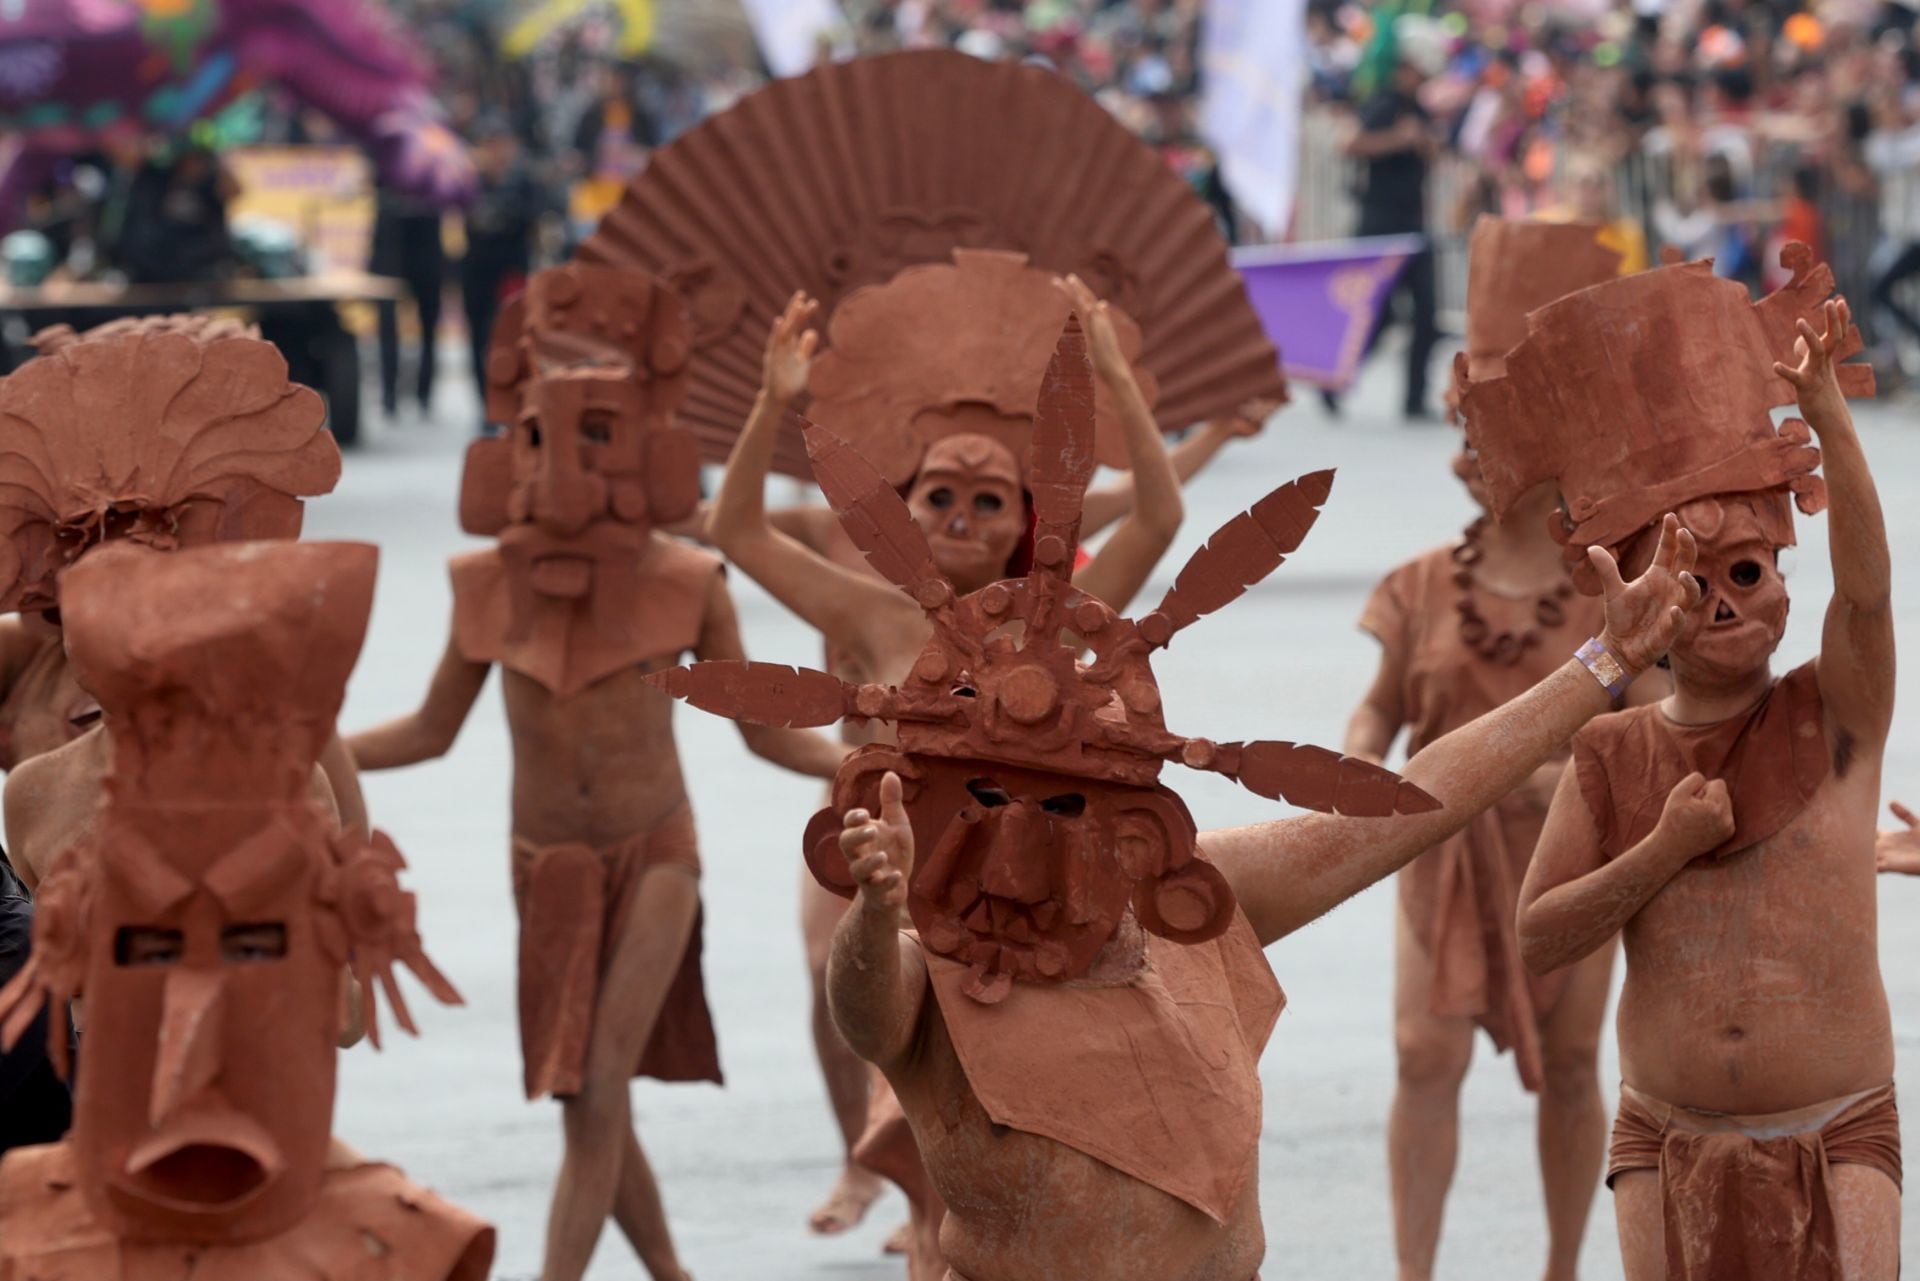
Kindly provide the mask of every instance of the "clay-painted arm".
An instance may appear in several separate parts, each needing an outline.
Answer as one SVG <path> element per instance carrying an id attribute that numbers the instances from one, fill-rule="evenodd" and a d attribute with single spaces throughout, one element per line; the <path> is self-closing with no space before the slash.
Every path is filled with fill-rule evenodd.
<path id="1" fill-rule="evenodd" d="M 360 772 L 400 767 L 443 756 L 452 746 L 486 680 L 490 664 L 472 662 L 462 654 L 452 637 L 431 681 L 425 702 L 415 711 L 349 737 L 345 744 Z"/>
<path id="2" fill-rule="evenodd" d="M 1920 875 L 1920 819 L 1898 801 L 1890 804 L 1890 811 L 1903 826 L 1896 829 L 1880 829 L 1876 843 L 1876 863 L 1878 871 L 1910 875 Z"/>
<path id="3" fill-rule="evenodd" d="M 329 784 L 338 822 L 343 829 L 370 838 L 371 825 L 355 762 L 344 741 L 337 731 L 322 751 L 319 766 Z"/>
<path id="4" fill-rule="evenodd" d="M 1838 727 L 1876 747 L 1884 742 L 1891 723 L 1894 697 L 1895 642 L 1891 604 L 1890 554 L 1880 501 L 1834 368 L 1833 353 L 1848 332 L 1851 312 L 1843 299 L 1825 304 L 1823 334 L 1804 319 L 1799 322 L 1795 366 L 1775 364 L 1775 371 L 1796 385 L 1800 409 L 1818 438 L 1829 497 L 1828 526 L 1835 589 L 1826 614 L 1816 671 L 1823 700 Z"/>
<path id="5" fill-rule="evenodd" d="M 1603 860 L 1596 822 L 1581 791 L 1575 769 L 1564 772 L 1522 886 L 1517 921 L 1522 957 L 1530 971 L 1543 975 L 1591 955 L 1617 933 L 1689 862 L 1719 845 L 1734 829 L 1726 782 L 1691 774 L 1672 789 L 1654 831 L 1616 858 Z"/>
<path id="6" fill-rule="evenodd" d="M 365 1031 L 363 994 L 349 967 L 343 967 L 337 1004 L 337 1048 L 344 1049 L 350 1048 L 361 1040 Z M 329 819 L 344 830 L 350 830 L 334 784 L 324 758 L 316 764 L 310 778 L 309 796 Z M 344 758 L 345 749 L 337 734 L 326 750 L 331 751 L 337 748 Z M 346 758 L 346 766 L 351 772 L 351 758 Z M 358 792 L 356 779 L 354 785 L 357 797 Z"/>
<path id="7" fill-rule="evenodd" d="M 1386 818 L 1356 818 L 1324 814 L 1203 834 L 1202 847 L 1228 880 L 1264 945 L 1287 935 L 1401 867 L 1425 850 L 1454 834 L 1565 747 L 1581 724 L 1612 708 L 1612 700 L 1588 669 L 1573 658 L 1526 693 L 1426 746 L 1399 773 L 1442 803 L 1437 811 Z M 1611 556 L 1599 548 L 1590 552 L 1607 594 L 1607 622 L 1601 637 L 1609 653 L 1630 675 L 1645 670 L 1665 652 L 1700 591 L 1689 575 L 1696 554 L 1691 536 L 1669 515 L 1652 564 L 1630 587 L 1622 582 Z"/>
<path id="8" fill-rule="evenodd" d="M 1342 747 L 1343 754 L 1379 764 L 1383 762 L 1406 721 L 1403 693 L 1404 687 L 1405 656 L 1399 644 L 1383 639 L 1381 658 L 1372 685 L 1350 717 Z"/>
<path id="9" fill-rule="evenodd" d="M 847 570 L 774 527 L 765 509 L 764 491 L 780 427 L 791 401 L 805 389 L 818 334 L 807 327 L 818 305 L 797 292 L 770 332 L 760 392 L 730 456 L 708 519 L 705 540 L 794 612 L 833 642 L 871 652 L 871 639 L 919 611 L 911 600 L 881 580 Z"/>
<path id="10" fill-rule="evenodd" d="M 1184 485 L 1208 465 L 1229 440 L 1255 435 L 1277 406 L 1269 402 L 1250 402 L 1236 414 L 1208 421 L 1165 451 L 1177 478 Z M 1080 530 L 1082 539 L 1087 540 L 1121 519 L 1132 510 L 1135 502 L 1135 482 L 1129 473 L 1111 484 L 1090 490 L 1085 494 Z"/>
<path id="11" fill-rule="evenodd" d="M 829 532 L 827 527 L 838 522 L 832 510 L 823 506 L 807 505 L 776 508 L 766 513 L 768 523 L 777 531 L 799 542 L 811 550 L 824 553 Z M 712 500 L 703 500 L 692 515 L 678 522 L 662 527 L 664 532 L 702 543 L 708 542 L 708 526 L 713 506 Z"/>
<path id="12" fill-rule="evenodd" d="M 1095 374 L 1110 392 L 1124 431 L 1134 491 L 1134 504 L 1088 565 L 1073 577 L 1075 586 L 1123 612 L 1178 534 L 1184 514 L 1179 482 L 1160 433 L 1120 345 L 1108 303 L 1097 299 L 1079 277 L 1067 277 L 1061 282 L 1085 325 Z"/>
<path id="13" fill-rule="evenodd" d="M 38 889 L 43 863 L 59 851 L 41 850 L 38 830 L 41 814 L 46 811 L 56 769 L 50 753 L 24 761 L 6 776 L 4 792 L 0 794 L 0 809 L 4 815 L 5 846 L 15 872 L 30 893 Z"/>
<path id="14" fill-rule="evenodd" d="M 834 1024 L 851 1050 L 884 1070 L 904 1059 L 912 1046 L 929 980 L 921 950 L 898 929 L 914 859 L 913 834 L 902 804 L 900 779 L 890 772 L 882 781 L 879 820 L 858 808 L 845 814 L 841 845 L 859 892 L 852 910 L 845 912 L 834 933 L 827 971 L 826 989 Z"/>
<path id="15" fill-rule="evenodd" d="M 741 720 L 735 722 L 748 749 L 758 756 L 784 768 L 821 778 L 831 778 L 837 771 L 848 747 L 812 730 L 765 726 Z M 746 658 L 735 609 L 722 577 L 715 574 L 702 631 L 694 653 L 700 661 L 740 661 Z"/>

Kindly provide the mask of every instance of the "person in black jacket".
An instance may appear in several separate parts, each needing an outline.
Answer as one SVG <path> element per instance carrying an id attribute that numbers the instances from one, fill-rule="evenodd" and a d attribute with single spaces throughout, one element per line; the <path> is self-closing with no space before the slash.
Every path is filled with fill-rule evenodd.
<path id="1" fill-rule="evenodd" d="M 48 1017 L 44 1010 L 10 1051 L 0 1052 L 0 1155 L 13 1148 L 54 1142 L 65 1134 L 71 1122 L 71 1099 L 68 1087 L 53 1070 L 46 1047 Z M 26 965 L 30 949 L 34 908 L 32 899 L 7 860 L 4 851 L 0 851 L 0 988 Z"/>

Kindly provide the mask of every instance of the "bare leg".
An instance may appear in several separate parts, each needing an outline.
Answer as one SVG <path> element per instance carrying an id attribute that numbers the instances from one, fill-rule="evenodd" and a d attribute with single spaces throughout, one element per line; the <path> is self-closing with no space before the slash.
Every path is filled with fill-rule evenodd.
<path id="1" fill-rule="evenodd" d="M 843 1139 L 843 1168 L 828 1198 L 810 1214 L 809 1225 L 813 1232 L 832 1236 L 860 1224 L 870 1204 L 883 1192 L 879 1177 L 853 1163 L 850 1153 L 866 1126 L 869 1067 L 849 1049 L 833 1024 L 825 995 L 825 973 L 833 932 L 849 903 L 820 886 L 803 866 L 801 876 L 801 922 L 812 989 L 811 1021 L 814 1042 L 831 1105 Z"/>
<path id="2" fill-rule="evenodd" d="M 630 1077 L 657 1019 L 689 939 L 698 909 L 698 879 L 677 867 L 655 867 L 642 875 L 598 994 L 580 1094 L 562 1101 L 565 1151 L 550 1213 L 542 1281 L 578 1281 L 584 1272 L 605 1222 L 616 1206 L 616 1190 L 622 1191 L 620 1224 L 655 1281 L 685 1281 L 667 1229 L 664 1210 L 633 1133 L 628 1090 Z M 640 1157 L 638 1169 L 629 1172 L 625 1167 L 633 1157 Z"/>
<path id="3" fill-rule="evenodd" d="M 1403 1281 L 1426 1281 L 1431 1276 L 1440 1234 L 1444 1205 L 1456 1162 L 1459 1094 L 1472 1054 L 1474 1025 L 1468 1018 L 1435 1016 L 1430 1011 L 1432 962 L 1414 935 L 1403 911 L 1395 910 L 1395 1039 L 1399 1073 L 1388 1124 L 1389 1167 L 1399 1278 Z"/>
<path id="4" fill-rule="evenodd" d="M 1900 1272 L 1901 1200 L 1900 1190 L 1885 1174 L 1866 1165 L 1836 1164 L 1830 1168 L 1830 1187 L 1835 1213 L 1844 1281 L 1895 1281 Z"/>
<path id="5" fill-rule="evenodd" d="M 1537 1137 L 1550 1239 L 1545 1281 L 1573 1281 L 1593 1198 L 1606 1154 L 1608 1120 L 1597 1077 L 1598 1047 L 1609 996 L 1612 968 L 1618 945 L 1616 940 L 1573 966 L 1566 987 L 1541 1026 L 1544 1078 L 1539 1101 Z"/>
<path id="6" fill-rule="evenodd" d="M 1614 1180 L 1613 1192 L 1617 1226 L 1625 1281 L 1663 1281 L 1666 1274 L 1663 1213 L 1657 1169 L 1625 1171 Z"/>

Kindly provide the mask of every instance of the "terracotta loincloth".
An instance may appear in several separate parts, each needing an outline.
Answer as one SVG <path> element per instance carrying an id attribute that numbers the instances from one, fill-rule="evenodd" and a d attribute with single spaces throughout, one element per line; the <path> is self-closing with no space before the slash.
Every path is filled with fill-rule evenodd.
<path id="1" fill-rule="evenodd" d="M 1858 1164 L 1882 1171 L 1899 1187 L 1902 1177 L 1899 1124 L 1893 1084 L 1791 1114 L 1737 1116 L 1698 1111 L 1668 1104 L 1624 1085 L 1610 1145 L 1607 1185 L 1624 1172 L 1652 1169 L 1660 1173 L 1668 1281 L 1741 1281 L 1746 1278 L 1775 1277 L 1806 1281 L 1841 1281 L 1836 1223 L 1829 1197 L 1828 1173 L 1833 1164 Z"/>
<path id="2" fill-rule="evenodd" d="M 572 1096 L 580 1090 L 601 977 L 611 959 L 611 948 L 644 874 L 653 867 L 674 867 L 698 877 L 700 868 L 691 810 L 685 803 L 652 830 L 598 851 L 582 843 L 537 846 L 516 837 L 512 849 L 513 892 L 520 921 L 518 998 L 526 1096 Z M 716 1042 L 701 975 L 702 921 L 699 913 L 654 1029 L 633 1073 L 667 1081 L 721 1081 Z"/>
<path id="3" fill-rule="evenodd" d="M 99 1222 L 79 1186 L 70 1143 L 17 1149 L 0 1162 L 0 1277 L 53 1281 L 152 1281 L 160 1277 L 189 1277 L 197 1281 L 260 1281 L 264 1278 L 301 1278 L 305 1281 L 487 1281 L 494 1253 L 493 1227 L 413 1182 L 392 1166 L 362 1159 L 335 1140 L 317 1202 L 298 1224 L 265 1240 L 210 1246 L 202 1244 L 139 1244 L 118 1240 Z"/>
<path id="4" fill-rule="evenodd" d="M 1501 1051 L 1512 1049 L 1519 1078 L 1528 1090 L 1538 1091 L 1543 1077 L 1539 1025 L 1557 1002 L 1571 974 L 1564 970 L 1544 977 L 1531 975 L 1519 958 L 1516 918 L 1520 887 L 1546 817 L 1543 808 L 1511 795 L 1408 865 L 1398 876 L 1399 902 L 1415 938 L 1433 962 L 1429 1010 L 1437 1016 L 1473 1018 Z M 1509 664 L 1486 658 L 1466 643 L 1461 633 L 1462 589 L 1456 582 L 1455 544 L 1430 550 L 1395 569 L 1377 586 L 1360 617 L 1360 627 L 1403 658 L 1400 696 L 1408 730 L 1409 755 L 1522 694 L 1559 667 L 1573 647 L 1602 626 L 1600 601 L 1578 596 L 1560 602 L 1564 621 L 1542 630 L 1535 597 L 1511 598 L 1474 588 L 1469 598 L 1492 634 L 1534 634 L 1537 640 Z"/>

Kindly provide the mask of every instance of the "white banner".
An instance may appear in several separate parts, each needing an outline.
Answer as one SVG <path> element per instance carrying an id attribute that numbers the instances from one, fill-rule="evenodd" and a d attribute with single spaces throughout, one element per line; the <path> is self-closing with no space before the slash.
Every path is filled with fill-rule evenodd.
<path id="1" fill-rule="evenodd" d="M 813 66 L 823 38 L 834 40 L 843 24 L 842 17 L 833 0 L 741 0 L 763 55 L 776 76 L 784 77 L 801 74 Z"/>
<path id="2" fill-rule="evenodd" d="M 1305 0 L 1208 0 L 1201 53 L 1204 83 L 1200 130 L 1220 159 L 1223 177 L 1232 196 L 1271 237 L 1284 234 L 1291 217 L 1299 160 L 1298 130 L 1305 83 L 1304 39 Z"/>

